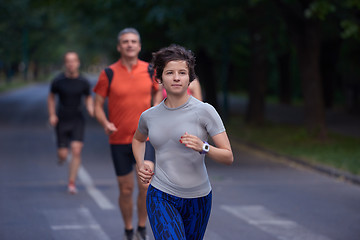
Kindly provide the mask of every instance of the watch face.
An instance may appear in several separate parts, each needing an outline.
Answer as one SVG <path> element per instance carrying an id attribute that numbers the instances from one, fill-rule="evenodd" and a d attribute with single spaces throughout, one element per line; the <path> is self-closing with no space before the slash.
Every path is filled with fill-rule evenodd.
<path id="1" fill-rule="evenodd" d="M 210 147 L 208 143 L 206 142 L 204 142 L 204 145 L 203 145 L 201 154 L 205 154 L 209 152 Z"/>

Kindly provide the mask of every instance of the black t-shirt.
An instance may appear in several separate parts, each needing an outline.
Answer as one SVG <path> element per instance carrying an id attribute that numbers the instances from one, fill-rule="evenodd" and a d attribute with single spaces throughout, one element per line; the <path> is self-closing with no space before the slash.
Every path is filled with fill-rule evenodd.
<path id="1" fill-rule="evenodd" d="M 82 96 L 90 96 L 90 85 L 88 80 L 81 75 L 77 78 L 73 79 L 66 77 L 64 73 L 61 73 L 53 80 L 50 91 L 54 94 L 57 94 L 59 97 L 59 103 L 57 107 L 57 112 L 59 119 L 68 120 L 79 117 L 82 117 Z"/>

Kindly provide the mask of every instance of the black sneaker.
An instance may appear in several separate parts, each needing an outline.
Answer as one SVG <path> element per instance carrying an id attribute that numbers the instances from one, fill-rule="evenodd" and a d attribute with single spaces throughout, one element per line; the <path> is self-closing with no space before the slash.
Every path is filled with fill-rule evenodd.
<path id="1" fill-rule="evenodd" d="M 124 237 L 123 239 L 126 240 L 135 240 L 133 231 L 129 232 L 126 232 L 125 230 Z"/>

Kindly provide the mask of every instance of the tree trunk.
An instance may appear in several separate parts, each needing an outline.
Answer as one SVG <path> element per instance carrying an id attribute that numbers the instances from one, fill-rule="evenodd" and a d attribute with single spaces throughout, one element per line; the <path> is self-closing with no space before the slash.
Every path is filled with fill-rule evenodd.
<path id="1" fill-rule="evenodd" d="M 322 139 L 327 138 L 327 131 L 325 121 L 325 109 L 324 105 L 322 83 L 319 62 L 321 45 L 320 34 L 320 22 L 316 20 L 312 20 L 304 18 L 303 11 L 309 7 L 311 0 L 299 0 L 299 9 L 292 8 L 290 4 L 285 3 L 280 0 L 274 0 L 274 2 L 279 8 L 287 22 L 289 31 L 297 49 L 297 53 L 299 61 L 300 77 L 302 85 L 302 90 L 304 99 L 305 123 L 309 133 Z"/>
<path id="2" fill-rule="evenodd" d="M 300 75 L 302 86 L 302 90 L 304 98 L 305 122 L 307 129 L 311 135 L 313 135 L 323 139 L 327 137 L 327 133 L 325 121 L 325 111 L 323 99 L 322 83 L 319 62 L 321 40 L 320 39 L 320 29 L 317 21 L 305 20 L 300 28 L 296 31 L 294 33 L 297 39 L 296 43 L 299 61 Z"/>
<path id="3" fill-rule="evenodd" d="M 249 83 L 249 100 L 247 108 L 246 116 L 245 120 L 249 123 L 259 125 L 263 123 L 265 118 L 265 98 L 267 78 L 267 59 L 265 41 L 264 37 L 262 34 L 262 27 L 260 22 L 255 20 L 250 22 L 250 26 L 251 46 L 252 51 L 251 62 L 251 69 Z M 254 9 L 252 10 L 256 11 L 259 9 Z"/>
<path id="4" fill-rule="evenodd" d="M 279 56 L 278 57 L 279 80 L 279 99 L 280 103 L 285 104 L 291 104 L 291 94 L 290 67 L 289 69 L 290 63 L 290 53 L 286 53 Z"/>
<path id="5" fill-rule="evenodd" d="M 334 104 L 334 92 L 336 85 L 340 78 L 340 74 L 338 73 L 337 68 L 341 43 L 342 42 L 340 38 L 336 39 L 332 39 L 327 41 L 322 42 L 321 57 L 321 71 L 323 79 L 322 79 L 324 95 L 324 102 L 326 108 L 332 108 Z"/>

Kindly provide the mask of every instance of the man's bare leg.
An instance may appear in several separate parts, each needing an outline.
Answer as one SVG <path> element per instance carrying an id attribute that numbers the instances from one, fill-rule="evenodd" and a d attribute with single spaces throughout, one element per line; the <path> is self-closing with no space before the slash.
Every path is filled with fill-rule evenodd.
<path id="1" fill-rule="evenodd" d="M 117 176 L 120 193 L 119 198 L 119 205 L 122 215 L 125 227 L 125 229 L 129 230 L 133 229 L 132 219 L 133 217 L 133 200 L 134 180 L 134 172 L 132 172 L 128 174 L 123 176 Z"/>
<path id="2" fill-rule="evenodd" d="M 68 154 L 69 151 L 68 148 L 64 147 L 60 147 L 62 148 L 58 148 L 57 152 L 58 156 L 58 164 L 61 165 L 66 161 Z"/>
<path id="3" fill-rule="evenodd" d="M 77 176 L 78 170 L 81 164 L 81 154 L 83 146 L 83 143 L 79 141 L 73 141 L 71 144 L 72 159 L 71 160 L 69 167 L 69 183 L 71 183 L 75 184 L 75 183 Z"/>

